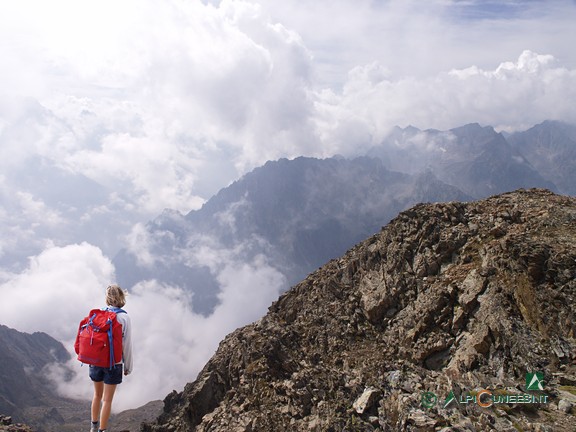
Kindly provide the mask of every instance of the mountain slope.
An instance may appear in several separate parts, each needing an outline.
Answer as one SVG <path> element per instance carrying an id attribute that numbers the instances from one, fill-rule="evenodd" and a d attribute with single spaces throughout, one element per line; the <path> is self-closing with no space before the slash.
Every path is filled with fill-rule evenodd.
<path id="1" fill-rule="evenodd" d="M 516 134 L 506 137 L 489 126 L 483 127 L 475 123 L 445 131 L 395 128 L 383 141 L 368 152 L 369 156 L 350 160 L 335 158 L 321 160 L 303 157 L 269 162 L 244 176 L 207 201 L 203 207 L 184 216 L 177 212 L 167 210 L 135 235 L 141 240 L 120 251 L 114 259 L 119 282 L 129 288 L 144 280 L 154 279 L 160 284 L 183 288 L 190 295 L 194 312 L 210 315 L 219 302 L 223 268 L 240 268 L 248 263 L 266 266 L 266 272 L 284 279 L 280 286 L 270 287 L 271 292 L 283 291 L 329 260 L 340 255 L 353 245 L 376 231 L 399 212 L 416 203 L 476 199 L 521 188 L 539 187 L 557 191 L 556 181 L 561 183 L 560 191 L 571 193 L 576 162 L 573 127 L 555 122 L 546 122 L 533 128 L 548 131 L 539 134 L 537 144 L 529 145 L 534 133 Z M 543 152 L 555 156 L 541 162 L 538 155 Z M 218 264 L 210 257 L 220 257 Z"/>
<path id="2" fill-rule="evenodd" d="M 182 393 L 173 392 L 165 400 L 164 412 L 155 423 L 143 426 L 143 431 L 330 431 L 411 430 L 430 431 L 452 426 L 458 430 L 573 430 L 576 377 L 576 251 L 576 199 L 560 196 L 544 190 L 521 190 L 475 202 L 420 205 L 402 213 L 378 233 L 327 264 L 283 295 L 260 321 L 230 333 L 195 381 L 187 385 Z M 528 390 L 527 373 L 543 372 L 543 390 Z"/>
<path id="3" fill-rule="evenodd" d="M 388 168 L 412 174 L 429 170 L 442 181 L 456 187 L 471 196 L 479 198 L 520 188 L 541 187 L 555 190 L 556 186 L 545 176 L 540 173 L 528 162 L 518 147 L 514 147 L 499 133 L 489 126 L 483 127 L 475 123 L 445 131 L 431 130 L 423 131 L 413 127 L 403 129 L 397 128 L 379 145 L 370 150 L 370 155 L 380 157 Z"/>
<path id="4" fill-rule="evenodd" d="M 323 160 L 301 157 L 293 160 L 284 159 L 267 163 L 222 190 L 200 209 L 183 216 L 173 212 L 167 212 L 146 226 L 148 241 L 146 253 L 154 261 L 143 263 L 139 256 L 144 250 L 131 251 L 123 250 L 114 260 L 119 282 L 128 288 L 141 280 L 152 279 L 182 287 L 193 293 L 194 311 L 208 314 L 218 302 L 218 270 L 203 261 L 202 253 L 207 250 L 220 257 L 247 263 L 259 255 L 264 257 L 266 264 L 280 272 L 286 280 L 284 290 L 329 260 L 342 254 L 352 245 L 372 234 L 399 212 L 418 202 L 442 199 L 467 199 L 468 197 L 456 188 L 442 183 L 431 172 L 415 176 L 386 170 L 379 159 L 363 157 L 352 160 L 333 158 Z"/>
<path id="5" fill-rule="evenodd" d="M 572 196 L 576 195 L 576 126 L 565 123 L 553 121 L 547 121 L 533 127 L 526 131 L 513 134 L 508 139 L 515 148 L 524 155 L 529 162 L 545 177 L 556 184 L 561 192 Z"/>
<path id="6" fill-rule="evenodd" d="M 45 333 L 37 332 L 33 334 L 26 334 L 0 324 L 0 413 L 12 416 L 18 420 L 23 420 L 42 431 L 46 427 L 58 427 L 64 423 L 64 412 L 68 403 L 72 406 L 76 404 L 58 396 L 55 391 L 52 384 L 46 376 L 52 363 L 63 363 L 69 360 L 69 355 L 63 345 Z"/>
<path id="7" fill-rule="evenodd" d="M 69 432 L 81 430 L 86 427 L 89 421 L 90 401 L 69 399 L 57 393 L 53 379 L 58 375 L 60 380 L 65 369 L 64 364 L 70 359 L 70 355 L 62 344 L 47 334 L 42 332 L 24 333 L 0 324 L 0 431 L 6 430 L 10 432 L 29 430 L 28 428 L 11 422 L 25 422 L 36 432 Z M 161 411 L 159 401 L 154 401 L 137 410 L 123 412 L 113 415 L 112 420 L 119 429 L 137 430 L 138 426 L 142 421 L 152 419 Z M 91 385 L 87 375 L 88 371 L 85 367 L 86 385 Z M 53 370 L 62 366 L 58 373 Z"/>

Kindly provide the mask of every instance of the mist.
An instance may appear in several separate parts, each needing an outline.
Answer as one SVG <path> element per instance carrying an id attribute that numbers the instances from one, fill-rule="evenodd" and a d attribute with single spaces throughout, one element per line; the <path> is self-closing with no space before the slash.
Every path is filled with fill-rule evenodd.
<path id="1" fill-rule="evenodd" d="M 0 3 L 0 163 L 0 323 L 24 332 L 45 331 L 71 349 L 77 324 L 90 308 L 103 306 L 103 289 L 116 280 L 112 259 L 124 247 L 141 248 L 141 259 L 155 260 L 145 254 L 141 227 L 168 208 L 183 214 L 199 209 L 214 193 L 269 160 L 298 157 L 359 156 L 381 142 L 394 126 L 445 129 L 476 122 L 509 132 L 525 129 L 546 119 L 576 122 L 576 53 L 569 42 L 576 40 L 576 4 L 569 0 L 521 2 L 439 1 L 320 1 L 304 5 L 300 0 L 276 1 L 225 0 L 221 1 L 147 0 L 110 1 L 27 0 Z M 209 317 L 192 313 L 193 300 L 179 287 L 164 286 L 152 280 L 131 287 L 127 307 L 134 324 L 135 370 L 119 391 L 116 409 L 130 408 L 161 397 L 192 380 L 226 334 L 262 316 L 287 282 L 260 256 L 246 261 L 239 251 L 227 251 L 208 241 L 191 258 L 208 266 L 218 281 L 220 303 Z M 68 366 L 78 373 L 72 382 L 63 382 L 63 370 L 53 371 L 63 393 L 88 398 L 91 391 L 86 369 L 74 360 Z"/>

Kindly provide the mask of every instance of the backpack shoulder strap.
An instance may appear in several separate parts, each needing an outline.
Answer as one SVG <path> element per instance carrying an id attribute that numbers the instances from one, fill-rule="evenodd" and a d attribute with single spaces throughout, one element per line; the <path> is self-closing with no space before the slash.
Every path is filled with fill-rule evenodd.
<path id="1" fill-rule="evenodd" d="M 121 313 L 127 313 L 126 311 L 118 307 L 110 306 L 109 306 L 105 309 L 108 311 L 110 311 L 116 313 L 116 314 Z"/>

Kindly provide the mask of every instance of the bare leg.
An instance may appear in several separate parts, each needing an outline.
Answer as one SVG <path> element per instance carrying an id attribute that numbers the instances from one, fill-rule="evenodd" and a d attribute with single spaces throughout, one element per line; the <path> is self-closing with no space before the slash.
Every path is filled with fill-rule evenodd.
<path id="1" fill-rule="evenodd" d="M 102 406 L 100 414 L 100 429 L 107 429 L 107 425 L 111 412 L 112 402 L 116 388 L 116 385 L 104 384 L 104 389 L 102 399 Z"/>
<path id="2" fill-rule="evenodd" d="M 100 406 L 103 395 L 104 386 L 104 382 L 94 382 L 94 393 L 91 406 L 91 421 L 98 421 L 100 416 Z"/>

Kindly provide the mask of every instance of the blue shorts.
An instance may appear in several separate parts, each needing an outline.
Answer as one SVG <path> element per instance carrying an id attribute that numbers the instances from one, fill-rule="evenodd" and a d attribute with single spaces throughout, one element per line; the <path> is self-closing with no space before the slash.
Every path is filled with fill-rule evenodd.
<path id="1" fill-rule="evenodd" d="M 92 381 L 97 382 L 104 382 L 104 384 L 116 385 L 122 383 L 123 373 L 123 364 L 117 364 L 111 369 L 107 367 L 100 367 L 89 365 L 89 375 Z"/>

